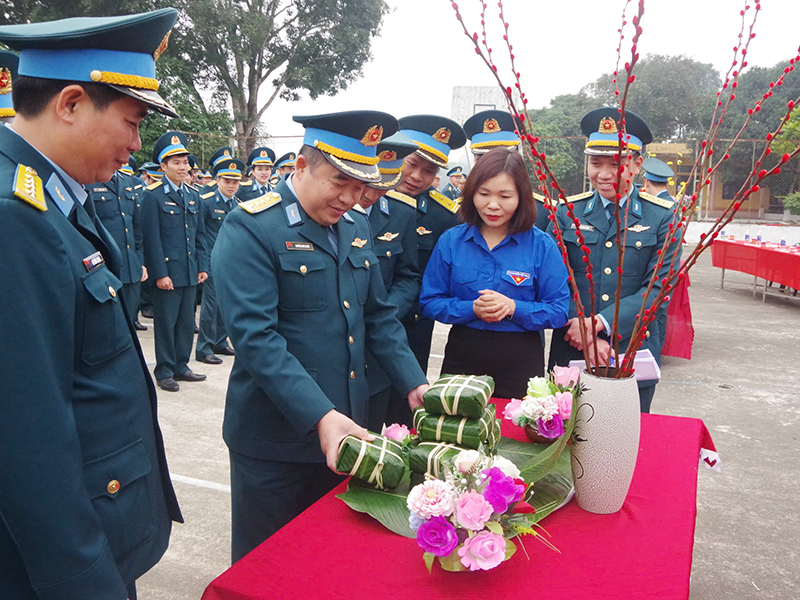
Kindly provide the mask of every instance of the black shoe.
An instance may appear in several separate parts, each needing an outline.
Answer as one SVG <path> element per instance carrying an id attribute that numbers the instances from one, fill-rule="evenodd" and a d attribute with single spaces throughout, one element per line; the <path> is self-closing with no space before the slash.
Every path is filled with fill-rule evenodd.
<path id="1" fill-rule="evenodd" d="M 195 325 L 194 328 L 194 334 L 198 334 L 199 332 L 199 327 Z"/>
<path id="2" fill-rule="evenodd" d="M 215 353 L 218 354 L 230 356 L 234 356 L 235 352 L 233 348 L 229 346 L 227 346 L 215 351 Z"/>
<path id="3" fill-rule="evenodd" d="M 144 325 L 137 320 L 133 322 L 134 327 L 136 331 L 145 331 L 149 328 L 148 327 Z"/>
<path id="4" fill-rule="evenodd" d="M 175 392 L 179 391 L 180 387 L 176 380 L 171 377 L 166 379 L 157 380 L 157 383 L 160 388 L 166 391 Z"/>
<path id="5" fill-rule="evenodd" d="M 174 379 L 176 380 L 192 382 L 197 382 L 206 380 L 206 375 L 194 373 L 191 369 L 182 374 L 178 374 L 174 375 Z"/>
<path id="6" fill-rule="evenodd" d="M 153 319 L 154 317 L 153 309 L 151 308 L 145 308 L 140 311 L 141 316 L 146 318 Z"/>
<path id="7" fill-rule="evenodd" d="M 212 365 L 218 365 L 223 363 L 222 359 L 214 354 L 198 356 L 195 359 L 199 362 Z"/>

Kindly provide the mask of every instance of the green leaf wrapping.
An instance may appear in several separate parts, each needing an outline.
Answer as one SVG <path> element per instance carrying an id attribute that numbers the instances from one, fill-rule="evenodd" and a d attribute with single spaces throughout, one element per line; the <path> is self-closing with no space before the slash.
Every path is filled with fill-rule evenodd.
<path id="1" fill-rule="evenodd" d="M 414 425 L 421 440 L 432 442 L 446 442 L 472 449 L 478 449 L 483 442 L 492 451 L 500 438 L 500 423 L 495 417 L 495 405 L 491 404 L 485 408 L 479 420 L 465 417 L 438 415 L 431 415 L 421 407 L 414 410 Z"/>
<path id="2" fill-rule="evenodd" d="M 403 450 L 400 444 L 383 436 L 377 435 L 375 441 L 369 442 L 353 436 L 346 436 L 340 445 L 336 468 L 339 472 L 346 473 L 370 483 L 379 488 L 388 489 L 396 487 L 402 480 L 406 470 L 405 464 L 402 457 Z"/>
<path id="3" fill-rule="evenodd" d="M 409 464 L 411 472 L 423 474 L 428 473 L 435 477 L 439 477 L 446 460 L 455 458 L 464 448 L 455 445 L 442 442 L 421 442 L 411 447 L 409 454 Z M 486 453 L 485 447 L 483 452 Z"/>
<path id="4" fill-rule="evenodd" d="M 355 511 L 369 514 L 392 532 L 405 537 L 416 539 L 416 532 L 409 527 L 409 511 L 407 507 L 407 498 L 410 488 L 407 481 L 391 491 L 380 490 L 352 477 L 349 482 L 347 491 L 336 496 Z"/>
<path id="5" fill-rule="evenodd" d="M 441 415 L 462 416 L 477 419 L 481 418 L 494 390 L 494 381 L 490 376 L 461 375 L 442 375 L 428 390 L 423 396 L 424 410 L 431 415 Z"/>

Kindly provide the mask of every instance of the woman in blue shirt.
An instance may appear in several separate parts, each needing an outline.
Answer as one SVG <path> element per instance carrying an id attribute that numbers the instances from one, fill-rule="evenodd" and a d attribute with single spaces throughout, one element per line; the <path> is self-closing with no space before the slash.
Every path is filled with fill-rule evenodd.
<path id="1" fill-rule="evenodd" d="M 499 147 L 481 157 L 466 180 L 460 208 L 463 223 L 445 232 L 438 241 L 424 274 L 420 300 L 423 316 L 452 325 L 445 351 L 442 373 L 459 374 L 487 374 L 495 379 L 495 395 L 508 398 L 524 396 L 529 377 L 544 375 L 544 346 L 541 330 L 563 326 L 567 321 L 570 295 L 566 268 L 556 244 L 550 236 L 535 228 L 536 210 L 530 181 L 522 157 L 516 150 Z"/>

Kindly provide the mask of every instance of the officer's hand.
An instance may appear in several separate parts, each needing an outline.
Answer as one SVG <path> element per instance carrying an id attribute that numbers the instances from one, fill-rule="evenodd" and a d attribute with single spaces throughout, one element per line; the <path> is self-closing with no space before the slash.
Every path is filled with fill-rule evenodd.
<path id="1" fill-rule="evenodd" d="M 148 272 L 145 266 L 142 266 L 142 277 L 140 281 L 141 282 L 143 282 L 147 280 L 148 278 Z"/>
<path id="2" fill-rule="evenodd" d="M 321 448 L 326 457 L 327 466 L 336 473 L 335 467 L 341 442 L 348 435 L 352 435 L 371 442 L 376 438 L 362 427 L 343 414 L 332 409 L 322 417 L 316 426 L 320 441 Z"/>
<path id="3" fill-rule="evenodd" d="M 568 321 L 569 328 L 563 339 L 579 351 L 583 351 L 583 344 L 580 333 L 580 328 L 578 318 L 573 318 Z M 592 322 L 591 317 L 585 317 L 584 322 L 586 330 L 586 344 L 591 345 L 595 337 L 592 331 Z M 601 333 L 604 329 L 602 322 L 595 316 L 596 322 L 595 329 L 597 333 Z"/>
<path id="4" fill-rule="evenodd" d="M 208 273 L 206 272 L 199 272 L 198 275 L 198 283 L 202 283 L 208 279 Z"/>
<path id="5" fill-rule="evenodd" d="M 156 284 L 159 289 L 166 290 L 173 290 L 174 288 L 173 282 L 169 276 L 167 276 L 156 280 Z"/>
<path id="6" fill-rule="evenodd" d="M 608 341 L 599 338 L 595 340 L 593 345 L 588 348 L 588 352 L 591 365 L 595 365 L 595 348 L 596 346 L 598 357 L 598 366 L 605 366 L 609 365 L 611 351 L 611 347 Z"/>
<path id="7" fill-rule="evenodd" d="M 423 397 L 427 390 L 430 388 L 429 384 L 423 384 L 410 391 L 407 396 L 410 409 L 413 411 L 415 408 L 423 406 Z"/>

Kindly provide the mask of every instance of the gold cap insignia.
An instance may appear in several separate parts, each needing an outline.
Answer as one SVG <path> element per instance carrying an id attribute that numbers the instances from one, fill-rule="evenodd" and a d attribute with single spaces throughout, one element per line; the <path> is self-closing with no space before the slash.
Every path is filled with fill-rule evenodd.
<path id="1" fill-rule="evenodd" d="M 397 159 L 397 155 L 395 151 L 386 150 L 379 155 L 380 160 L 386 162 L 393 161 Z"/>
<path id="2" fill-rule="evenodd" d="M 600 133 L 611 134 L 618 133 L 617 125 L 615 121 L 609 117 L 605 117 L 600 120 L 598 131 Z"/>
<path id="3" fill-rule="evenodd" d="M 361 140 L 361 143 L 366 146 L 375 146 L 380 143 L 383 135 L 383 127 L 376 125 L 369 128 Z"/>
<path id="4" fill-rule="evenodd" d="M 267 153 L 266 150 L 262 150 L 260 153 L 260 157 L 267 157 Z"/>
<path id="5" fill-rule="evenodd" d="M 156 50 L 153 55 L 154 61 L 157 61 L 161 55 L 167 48 L 168 44 L 168 40 L 171 34 L 171 31 L 168 31 L 164 37 Z"/>
<path id="6" fill-rule="evenodd" d="M 230 151 L 226 149 L 223 152 L 223 156 L 230 156 Z"/>
<path id="7" fill-rule="evenodd" d="M 179 137 L 177 136 L 172 136 L 171 141 L 171 145 L 179 145 L 181 142 Z"/>
<path id="8" fill-rule="evenodd" d="M 7 68 L 2 68 L 0 71 L 0 95 L 4 95 L 8 94 L 12 92 L 12 76 L 10 70 Z"/>
<path id="9" fill-rule="evenodd" d="M 496 119 L 492 118 L 493 119 L 487 119 L 484 124 L 483 131 L 484 134 L 489 134 L 494 133 L 500 130 L 500 125 Z"/>
<path id="10" fill-rule="evenodd" d="M 450 139 L 451 133 L 447 128 L 442 127 L 435 132 L 432 137 L 436 140 L 444 144 L 448 144 Z"/>
<path id="11" fill-rule="evenodd" d="M 356 237 L 351 244 L 353 246 L 358 248 L 362 248 L 367 244 L 367 240 L 363 240 L 357 237 Z"/>
<path id="12" fill-rule="evenodd" d="M 237 165 L 235 163 L 230 163 L 229 168 L 229 169 L 233 170 L 237 169 Z"/>

